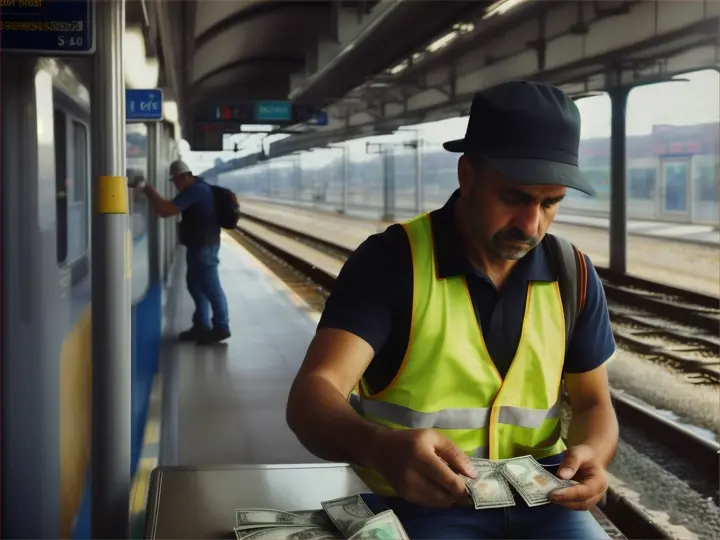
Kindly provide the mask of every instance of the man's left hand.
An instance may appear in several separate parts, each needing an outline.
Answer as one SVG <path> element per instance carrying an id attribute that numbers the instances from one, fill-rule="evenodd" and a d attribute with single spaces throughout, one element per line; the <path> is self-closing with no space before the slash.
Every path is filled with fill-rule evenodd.
<path id="1" fill-rule="evenodd" d="M 586 445 L 578 445 L 568 449 L 564 459 L 558 470 L 558 477 L 565 480 L 576 480 L 578 484 L 568 488 L 556 490 L 550 493 L 551 501 L 567 508 L 575 510 L 588 510 L 600 501 L 608 487 L 607 476 L 604 466 L 595 459 L 593 449 Z"/>

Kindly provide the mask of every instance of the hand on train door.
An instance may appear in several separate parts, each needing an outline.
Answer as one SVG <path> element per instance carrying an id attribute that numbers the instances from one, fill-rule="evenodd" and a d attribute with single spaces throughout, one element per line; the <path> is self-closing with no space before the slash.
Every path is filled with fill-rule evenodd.
<path id="1" fill-rule="evenodd" d="M 144 188 L 147 184 L 144 175 L 141 171 L 137 171 L 129 168 L 126 172 L 127 180 L 128 187 L 140 189 Z"/>
<path id="2" fill-rule="evenodd" d="M 407 501 L 430 507 L 449 507 L 455 504 L 467 505 L 468 496 L 465 484 L 458 473 L 474 478 L 476 473 L 467 456 L 452 442 L 436 431 L 429 429 L 411 429 L 409 430 L 388 430 L 378 435 L 375 454 L 372 466 L 382 474 L 395 489 L 398 494 Z"/>

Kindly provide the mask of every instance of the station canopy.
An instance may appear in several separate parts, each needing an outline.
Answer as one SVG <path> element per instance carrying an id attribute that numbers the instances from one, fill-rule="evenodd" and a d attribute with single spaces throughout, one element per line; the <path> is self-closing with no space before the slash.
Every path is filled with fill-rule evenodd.
<path id="1" fill-rule="evenodd" d="M 277 124 L 282 129 L 306 130 L 310 127 L 328 125 L 327 106 L 340 100 L 351 91 L 444 33 L 458 21 L 469 17 L 491 3 L 482 1 L 424 1 L 394 0 L 390 1 L 304 0 L 211 0 L 178 2 L 156 0 L 149 25 L 162 60 L 161 84 L 178 104 L 183 136 L 196 150 L 214 150 L 218 139 L 206 132 L 235 133 L 241 124 Z"/>

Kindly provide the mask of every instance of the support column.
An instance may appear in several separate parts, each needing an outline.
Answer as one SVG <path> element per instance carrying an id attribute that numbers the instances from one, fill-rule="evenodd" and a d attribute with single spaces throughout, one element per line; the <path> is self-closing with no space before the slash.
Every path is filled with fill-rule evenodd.
<path id="1" fill-rule="evenodd" d="M 97 49 L 93 59 L 92 118 L 93 135 L 92 140 L 94 200 L 92 247 L 92 473 L 91 537 L 101 539 L 128 538 L 130 478 L 131 406 L 130 303 L 128 237 L 128 190 L 125 175 L 125 91 L 122 47 L 125 24 L 125 0 L 104 0 L 95 2 L 97 29 Z"/>
<path id="2" fill-rule="evenodd" d="M 421 214 L 424 210 L 423 167 L 422 140 L 418 137 L 416 140 L 416 173 L 415 184 L 416 191 L 415 195 L 416 199 L 415 204 L 417 214 Z"/>
<path id="3" fill-rule="evenodd" d="M 348 194 L 349 172 L 349 151 L 347 146 L 342 146 L 342 201 L 341 214 L 347 214 L 348 204 Z"/>
<path id="4" fill-rule="evenodd" d="M 610 90 L 609 95 L 611 99 L 611 164 L 609 234 L 609 266 L 612 271 L 621 274 L 626 274 L 627 270 L 627 199 L 626 176 L 626 111 L 629 87 L 621 86 Z"/>
<path id="5" fill-rule="evenodd" d="M 308 77 L 305 72 L 300 72 L 296 73 L 293 73 L 289 75 L 290 81 L 290 92 L 294 91 L 302 87 L 305 83 Z"/>
<path id="6" fill-rule="evenodd" d="M 266 160 L 265 165 L 266 187 L 266 195 L 268 198 L 272 198 L 271 175 L 270 162 Z"/>
<path id="7" fill-rule="evenodd" d="M 320 38 L 317 43 L 317 49 L 315 58 L 317 62 L 316 71 L 323 69 L 326 65 L 334 59 L 337 54 L 339 54 L 342 49 L 342 45 L 336 41 L 328 38 Z"/>
<path id="8" fill-rule="evenodd" d="M 294 191 L 294 198 L 297 202 L 301 199 L 302 191 L 302 161 L 300 155 L 296 155 L 293 161 L 293 172 L 295 188 Z"/>
<path id="9" fill-rule="evenodd" d="M 384 174 L 383 175 L 383 205 L 384 209 L 383 216 L 383 220 L 388 221 L 392 221 L 395 216 L 395 182 L 394 155 L 392 149 L 388 148 L 383 148 L 382 153 Z"/>

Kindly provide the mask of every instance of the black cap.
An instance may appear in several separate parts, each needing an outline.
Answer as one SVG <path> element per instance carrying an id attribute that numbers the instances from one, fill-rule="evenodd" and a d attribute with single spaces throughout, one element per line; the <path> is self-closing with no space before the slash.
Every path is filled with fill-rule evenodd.
<path id="1" fill-rule="evenodd" d="M 581 120 L 579 110 L 573 101 L 561 90 L 550 85 L 525 81 L 511 81 L 486 89 L 476 95 L 473 100 L 465 138 L 444 143 L 444 148 L 451 152 L 464 152 L 481 156 L 495 169 L 512 182 L 527 185 L 557 185 L 576 189 L 593 196 L 596 192 L 578 168 L 578 158 Z"/>

